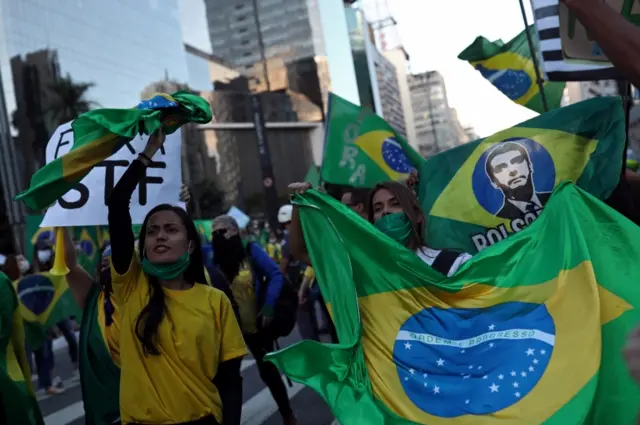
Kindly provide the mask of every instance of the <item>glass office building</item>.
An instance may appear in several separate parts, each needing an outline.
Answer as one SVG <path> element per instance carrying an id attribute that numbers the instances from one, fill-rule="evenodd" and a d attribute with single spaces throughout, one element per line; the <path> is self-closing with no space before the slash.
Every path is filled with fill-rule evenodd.
<path id="1" fill-rule="evenodd" d="M 0 207 L 0 239 L 4 234 L 2 226 L 9 223 L 16 229 L 24 222 L 24 209 L 10 198 L 23 189 L 33 171 L 41 165 L 44 157 L 44 146 L 57 124 L 53 108 L 58 100 L 50 88 L 67 76 L 75 83 L 93 83 L 86 95 L 87 99 L 102 107 L 131 107 L 139 101 L 141 91 L 152 82 L 169 78 L 180 81 L 189 81 L 179 18 L 178 0 L 114 0 L 110 1 L 88 0 L 0 0 L 0 176 L 3 195 Z M 0 241 L 0 253 L 4 247 Z M 14 236 L 15 241 L 22 237 Z"/>

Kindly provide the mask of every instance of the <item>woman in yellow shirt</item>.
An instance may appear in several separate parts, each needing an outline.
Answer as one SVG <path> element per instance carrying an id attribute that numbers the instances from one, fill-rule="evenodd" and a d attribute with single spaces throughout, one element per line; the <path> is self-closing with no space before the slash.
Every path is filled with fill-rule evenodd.
<path id="1" fill-rule="evenodd" d="M 140 256 L 135 255 L 129 204 L 133 192 L 146 173 L 146 168 L 164 141 L 164 135 L 161 131 L 151 136 L 143 152 L 131 164 L 111 193 L 108 204 L 108 218 L 112 252 L 112 284 L 114 296 L 120 309 L 120 362 L 121 368 L 120 407 L 122 424 L 140 424 L 239 425 L 242 405 L 241 359 L 248 353 L 229 299 L 220 291 L 205 284 L 199 233 L 184 209 L 166 204 L 156 206 L 146 215 L 140 231 Z"/>

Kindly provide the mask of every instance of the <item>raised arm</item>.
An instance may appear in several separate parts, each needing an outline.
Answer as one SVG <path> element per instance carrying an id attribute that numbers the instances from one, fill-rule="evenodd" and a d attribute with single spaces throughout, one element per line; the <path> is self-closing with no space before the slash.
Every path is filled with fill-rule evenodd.
<path id="1" fill-rule="evenodd" d="M 609 60 L 632 85 L 640 86 L 640 61 L 636 58 L 640 58 L 640 28 L 631 23 L 602 0 L 561 0 L 576 16 L 606 55 Z"/>
<path id="2" fill-rule="evenodd" d="M 132 230 L 132 222 L 129 208 L 132 195 L 135 189 L 146 173 L 146 168 L 150 163 L 153 156 L 163 144 L 165 137 L 164 132 L 160 131 L 150 136 L 149 140 L 143 152 L 131 164 L 115 186 L 110 194 L 108 202 L 108 221 L 112 254 L 111 259 L 113 268 L 117 274 L 122 275 L 126 273 L 131 263 L 135 250 L 134 246 L 135 240 Z"/>
<path id="3" fill-rule="evenodd" d="M 77 252 L 70 234 L 68 228 L 63 228 L 64 240 L 64 249 L 66 262 L 69 272 L 66 277 L 67 283 L 71 292 L 79 307 L 83 310 L 85 305 L 85 299 L 94 281 L 90 274 L 79 265 L 77 259 Z"/>

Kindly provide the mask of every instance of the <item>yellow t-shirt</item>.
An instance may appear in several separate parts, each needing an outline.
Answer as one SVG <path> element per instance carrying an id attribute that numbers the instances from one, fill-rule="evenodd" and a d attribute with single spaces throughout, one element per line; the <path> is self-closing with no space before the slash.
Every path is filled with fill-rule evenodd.
<path id="1" fill-rule="evenodd" d="M 230 286 L 233 296 L 237 303 L 241 322 L 241 327 L 243 332 L 249 334 L 257 333 L 257 315 L 258 311 L 257 306 L 257 299 L 255 294 L 253 274 L 249 265 L 245 261 L 238 274 L 233 280 Z"/>
<path id="2" fill-rule="evenodd" d="M 112 358 L 116 365 L 120 366 L 120 350 L 119 346 L 120 330 L 120 323 L 118 317 L 119 311 L 113 294 L 110 294 L 110 299 L 114 309 L 112 316 L 112 321 L 107 327 L 106 320 L 106 315 L 104 306 L 105 302 L 105 295 L 104 291 L 100 291 L 97 301 L 97 306 L 98 324 L 103 338 L 106 343 Z"/>
<path id="3" fill-rule="evenodd" d="M 157 344 L 160 355 L 145 355 L 142 346 L 135 333 L 136 319 L 149 300 L 149 281 L 135 255 L 128 271 L 119 276 L 112 267 L 112 283 L 116 301 L 120 308 L 120 360 L 121 366 L 120 409 L 123 424 L 134 422 L 149 424 L 178 423 L 192 421 L 212 414 L 222 424 L 222 405 L 219 393 L 212 381 L 221 362 L 244 356 L 248 352 L 230 302 L 222 292 L 205 284 L 197 284 L 187 290 L 172 290 L 164 288 L 166 304 L 166 313 L 158 328 Z"/>

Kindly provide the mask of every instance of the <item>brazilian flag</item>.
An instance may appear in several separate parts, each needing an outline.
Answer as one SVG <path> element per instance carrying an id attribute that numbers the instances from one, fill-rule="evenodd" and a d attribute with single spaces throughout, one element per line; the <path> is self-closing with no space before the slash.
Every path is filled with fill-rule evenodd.
<path id="1" fill-rule="evenodd" d="M 46 336 L 46 331 L 54 326 L 61 320 L 74 316 L 79 319 L 82 314 L 68 287 L 65 277 L 55 276 L 50 273 L 46 272 L 26 276 L 14 283 L 15 290 L 18 296 L 20 314 L 24 320 L 25 332 L 29 346 L 33 350 L 38 349 L 44 341 Z"/>
<path id="2" fill-rule="evenodd" d="M 428 245 L 433 248 L 456 249 L 471 253 L 480 251 L 522 229 L 538 217 L 554 188 L 562 181 L 569 180 L 596 197 L 606 199 L 612 192 L 619 180 L 625 143 L 625 120 L 620 97 L 604 97 L 589 100 L 552 111 L 486 138 L 469 143 L 441 153 L 428 160 L 420 171 L 419 199 L 427 217 L 425 234 Z"/>
<path id="3" fill-rule="evenodd" d="M 210 105 L 206 100 L 196 95 L 184 91 L 180 91 L 171 95 L 157 92 L 153 97 L 138 104 L 136 108 L 124 109 L 97 109 L 83 114 L 72 122 L 74 142 L 70 151 L 47 164 L 33 175 L 29 189 L 14 198 L 24 201 L 26 206 L 33 210 L 43 210 L 51 205 L 80 181 L 97 165 L 117 152 L 139 134 L 151 134 L 161 128 L 168 134 L 175 132 L 180 126 L 188 122 L 207 123 L 212 119 Z"/>
<path id="4" fill-rule="evenodd" d="M 380 117 L 372 112 L 361 108 L 334 94 L 330 94 L 324 155 L 320 179 L 328 183 L 356 187 L 372 187 L 376 184 L 383 181 L 406 179 L 411 171 L 420 167 L 424 160 L 419 154 L 410 147 L 405 139 L 396 133 L 394 129 Z"/>
<path id="5" fill-rule="evenodd" d="M 640 228 L 596 198 L 569 182 L 557 186 L 541 216 L 525 230 L 477 254 L 448 279 L 427 265 L 416 254 L 385 235 L 332 198 L 312 190 L 296 198 L 309 255 L 324 297 L 331 306 L 340 344 L 332 345 L 307 340 L 268 356 L 290 379 L 310 386 L 324 398 L 341 425 L 496 425 L 515 424 L 574 425 L 633 424 L 640 409 L 640 389 L 627 371 L 621 352 L 628 334 L 640 321 L 640 266 Z"/>
<path id="6" fill-rule="evenodd" d="M 25 257 L 29 262 L 33 262 L 34 248 L 39 241 L 49 241 L 52 247 L 55 238 L 54 229 L 51 227 L 39 227 L 44 217 L 45 216 L 36 214 L 30 214 L 26 216 L 25 235 Z"/>
<path id="7" fill-rule="evenodd" d="M 537 37 L 534 26 L 531 26 L 506 44 L 501 40 L 491 42 L 483 37 L 479 37 L 469 46 L 459 54 L 458 58 L 468 62 L 498 89 L 511 100 L 536 112 L 545 113 L 536 75 L 535 68 L 527 38 L 527 30 L 534 44 L 534 50 L 537 51 L 538 47 Z M 543 88 L 549 110 L 559 108 L 561 104 L 565 83 L 544 82 Z"/>
<path id="8" fill-rule="evenodd" d="M 0 272 L 0 423 L 4 424 L 37 425 L 43 424 L 43 419 L 34 395 L 24 342 L 24 332 L 22 318 L 18 311 L 18 301 L 12 285 L 6 275 Z"/>

